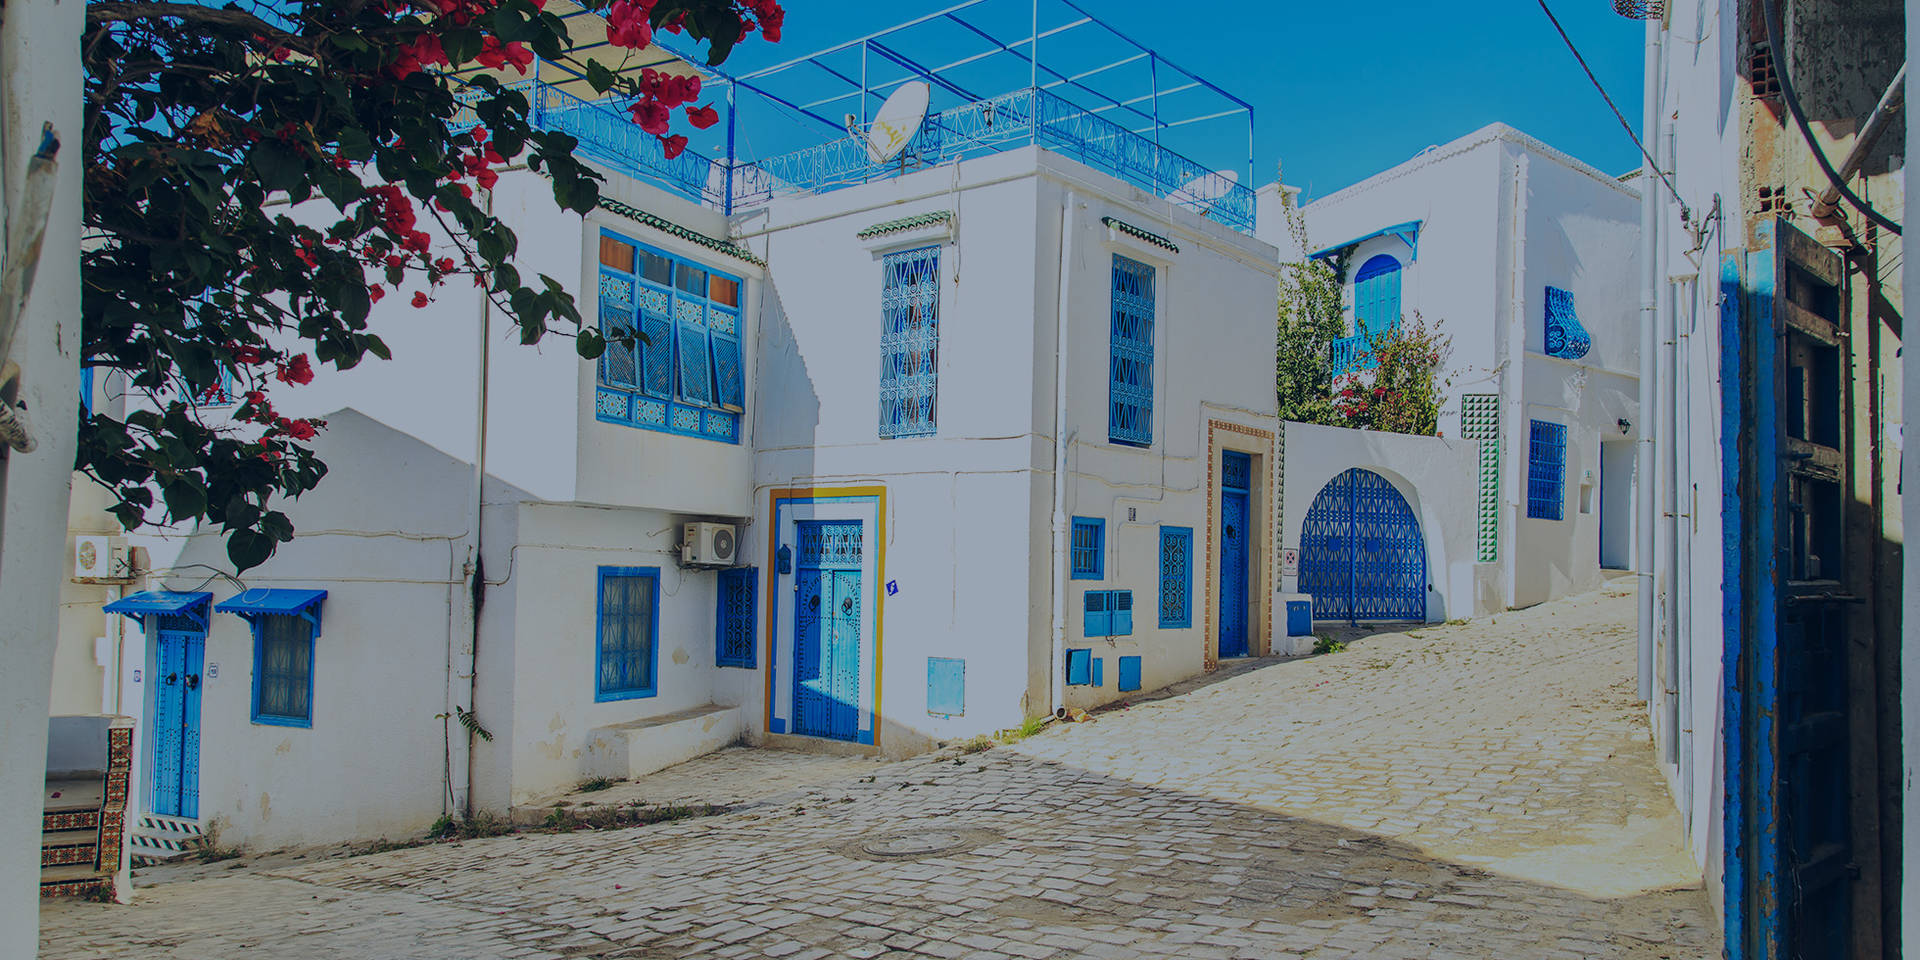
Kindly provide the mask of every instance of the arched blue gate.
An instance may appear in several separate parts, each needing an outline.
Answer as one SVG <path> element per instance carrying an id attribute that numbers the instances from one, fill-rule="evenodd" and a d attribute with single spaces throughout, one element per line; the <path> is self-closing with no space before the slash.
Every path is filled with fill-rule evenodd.
<path id="1" fill-rule="evenodd" d="M 1303 523 L 1298 591 L 1312 595 L 1315 618 L 1357 621 L 1425 621 L 1428 586 L 1424 544 L 1417 519 L 1397 489 L 1383 477 L 1366 469 L 1352 468 L 1335 477 L 1316 496 Z"/>

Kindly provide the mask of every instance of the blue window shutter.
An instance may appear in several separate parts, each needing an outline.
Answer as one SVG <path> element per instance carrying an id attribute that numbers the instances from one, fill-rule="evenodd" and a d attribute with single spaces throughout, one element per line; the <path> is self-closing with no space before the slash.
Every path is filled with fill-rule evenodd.
<path id="1" fill-rule="evenodd" d="M 1066 685 L 1088 685 L 1091 680 L 1091 649 L 1071 649 L 1067 650 L 1066 677 Z"/>
<path id="2" fill-rule="evenodd" d="M 642 389 L 649 396 L 665 399 L 673 395 L 674 370 L 673 355 L 673 327 L 664 316 L 650 312 L 642 312 L 640 327 L 647 341 L 643 348 Z"/>
<path id="3" fill-rule="evenodd" d="M 718 605 L 716 621 L 716 665 L 753 669 L 756 663 L 757 569 L 747 567 L 722 570 L 718 578 Z"/>
<path id="4" fill-rule="evenodd" d="M 704 305 L 677 293 L 674 305 L 676 317 L 676 350 L 679 359 L 678 374 L 678 396 L 686 402 L 703 405 L 712 401 L 712 378 L 708 335 Z"/>
<path id="5" fill-rule="evenodd" d="M 602 266 L 599 278 L 599 330 L 610 341 L 600 359 L 599 378 L 602 385 L 632 389 L 638 387 L 638 349 L 635 298 L 635 281 L 633 276 Z"/>
<path id="6" fill-rule="evenodd" d="M 1111 636 L 1131 636 L 1133 632 L 1132 611 L 1133 596 L 1131 590 L 1115 590 L 1110 592 L 1109 605 L 1111 609 Z"/>
<path id="7" fill-rule="evenodd" d="M 1397 328 L 1401 317 L 1401 264 L 1393 256 L 1382 254 L 1369 258 L 1355 275 L 1355 335 L 1362 336 L 1378 333 L 1386 333 Z"/>
<path id="8" fill-rule="evenodd" d="M 1158 625 L 1162 628 L 1186 628 L 1192 625 L 1191 609 L 1192 529 L 1187 527 L 1161 527 L 1159 585 L 1160 595 Z"/>
<path id="9" fill-rule="evenodd" d="M 928 682 L 927 711 L 929 715 L 944 716 L 964 716 L 965 692 L 965 659 L 928 657 Z"/>
<path id="10" fill-rule="evenodd" d="M 298 614 L 262 614 L 252 618 L 255 648 L 252 718 L 255 723 L 305 727 L 311 727 L 314 641 L 314 622 Z"/>
<path id="11" fill-rule="evenodd" d="M 1115 254 L 1112 272 L 1109 383 L 1109 439 L 1113 443 L 1150 447 L 1152 440 L 1153 374 L 1155 307 L 1155 270 L 1150 266 Z"/>
<path id="12" fill-rule="evenodd" d="M 938 346 L 939 276 L 939 247 L 928 247 L 888 254 L 883 260 L 881 360 L 879 382 L 879 434 L 882 438 L 924 436 L 936 434 Z"/>
<path id="13" fill-rule="evenodd" d="M 712 338 L 713 361 L 716 381 L 716 402 L 722 405 L 737 407 L 744 407 L 744 390 L 741 345 L 737 340 L 716 334 Z"/>
<path id="14" fill-rule="evenodd" d="M 1142 689 L 1142 658 L 1138 656 L 1121 656 L 1119 662 L 1118 689 L 1123 692 Z"/>
<path id="15" fill-rule="evenodd" d="M 1073 517 L 1071 532 L 1071 578 L 1096 580 L 1103 579 L 1104 549 L 1104 520 L 1100 518 Z"/>
<path id="16" fill-rule="evenodd" d="M 1083 601 L 1083 635 L 1087 637 L 1098 637 L 1111 635 L 1111 619 L 1109 609 L 1109 591 L 1090 590 L 1085 593 Z"/>
<path id="17" fill-rule="evenodd" d="M 595 699 L 602 701 L 648 697 L 656 694 L 659 567 L 602 567 L 598 568 Z"/>
<path id="18" fill-rule="evenodd" d="M 1092 661 L 1092 674 L 1091 685 L 1095 687 L 1104 687 L 1104 658 L 1095 657 Z"/>
<path id="19" fill-rule="evenodd" d="M 1530 424 L 1530 435 L 1527 514 L 1529 518 L 1564 520 L 1565 492 L 1566 426 L 1548 421 L 1533 420 Z"/>

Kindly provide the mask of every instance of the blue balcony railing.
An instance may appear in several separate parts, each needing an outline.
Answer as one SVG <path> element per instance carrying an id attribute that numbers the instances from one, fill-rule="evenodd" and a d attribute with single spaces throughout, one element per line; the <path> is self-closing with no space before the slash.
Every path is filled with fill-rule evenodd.
<path id="1" fill-rule="evenodd" d="M 1331 348 L 1331 362 L 1334 380 L 1372 368 L 1377 364 L 1368 350 L 1368 338 L 1364 335 L 1356 335 L 1333 340 Z"/>

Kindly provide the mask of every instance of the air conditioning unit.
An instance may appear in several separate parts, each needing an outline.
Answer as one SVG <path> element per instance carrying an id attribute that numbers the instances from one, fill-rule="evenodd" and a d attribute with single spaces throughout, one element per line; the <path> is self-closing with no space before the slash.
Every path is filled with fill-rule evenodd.
<path id="1" fill-rule="evenodd" d="M 689 522 L 684 525 L 681 549 L 683 565 L 729 566 L 735 564 L 738 548 L 736 526 L 732 524 L 703 522 Z"/>
<path id="2" fill-rule="evenodd" d="M 84 535 L 75 537 L 75 558 L 74 579 L 86 581 L 115 581 L 131 579 L 133 571 L 130 554 L 124 537 L 101 535 Z"/>

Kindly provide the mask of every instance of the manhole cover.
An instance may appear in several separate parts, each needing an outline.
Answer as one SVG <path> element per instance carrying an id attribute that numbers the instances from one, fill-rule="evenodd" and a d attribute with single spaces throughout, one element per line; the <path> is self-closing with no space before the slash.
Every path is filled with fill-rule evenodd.
<path id="1" fill-rule="evenodd" d="M 895 832 L 872 836 L 856 842 L 848 852 L 857 857 L 880 860 L 917 859 L 962 852 L 1000 838 L 989 830 L 961 828 L 936 828 L 932 829 Z"/>

